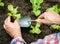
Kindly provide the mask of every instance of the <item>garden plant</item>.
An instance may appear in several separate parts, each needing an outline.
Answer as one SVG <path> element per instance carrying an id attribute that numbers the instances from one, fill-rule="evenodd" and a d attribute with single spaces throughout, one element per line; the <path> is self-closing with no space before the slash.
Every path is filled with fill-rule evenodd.
<path id="1" fill-rule="evenodd" d="M 4 6 L 4 2 L 3 4 L 2 0 L 0 0 L 0 6 Z"/>
<path id="2" fill-rule="evenodd" d="M 33 14 L 34 12 L 35 16 L 39 16 L 41 14 L 41 10 L 39 10 L 41 7 L 42 2 L 43 4 L 43 0 L 30 0 L 31 4 L 32 2 Z M 33 26 L 31 25 L 32 30 L 30 30 L 30 33 L 35 34 L 33 33 L 40 34 L 41 33 L 40 26 L 39 22 L 38 24 L 37 22 L 35 26 Z"/>

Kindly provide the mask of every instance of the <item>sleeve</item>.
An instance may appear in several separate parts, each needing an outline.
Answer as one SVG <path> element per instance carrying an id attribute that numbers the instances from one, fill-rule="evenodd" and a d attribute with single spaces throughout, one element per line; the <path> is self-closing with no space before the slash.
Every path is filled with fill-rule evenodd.
<path id="1" fill-rule="evenodd" d="M 37 41 L 30 43 L 33 44 L 60 44 L 60 32 L 58 33 L 57 33 L 46 36 L 45 37 L 44 39 L 38 39 Z"/>
<path id="2" fill-rule="evenodd" d="M 16 42 L 20 42 L 20 44 L 27 44 L 24 40 L 19 38 L 18 36 L 17 38 L 13 39 L 10 44 L 16 44 Z"/>

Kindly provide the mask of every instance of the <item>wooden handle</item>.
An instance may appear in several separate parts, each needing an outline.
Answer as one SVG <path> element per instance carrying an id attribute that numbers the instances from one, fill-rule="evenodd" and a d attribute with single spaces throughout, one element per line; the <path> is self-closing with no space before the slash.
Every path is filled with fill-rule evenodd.
<path id="1" fill-rule="evenodd" d="M 42 19 L 36 19 L 36 22 L 40 23 L 40 20 Z"/>

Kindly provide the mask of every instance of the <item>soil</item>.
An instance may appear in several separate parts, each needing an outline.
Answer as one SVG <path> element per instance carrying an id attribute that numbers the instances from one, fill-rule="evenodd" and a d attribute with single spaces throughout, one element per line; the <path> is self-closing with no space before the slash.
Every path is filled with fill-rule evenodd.
<path id="1" fill-rule="evenodd" d="M 21 13 L 23 15 L 27 15 L 31 16 L 32 19 L 36 19 L 38 17 L 35 17 L 33 12 L 32 11 L 32 7 L 30 2 L 28 1 L 30 0 L 2 0 L 5 4 L 5 6 L 4 7 L 0 7 L 0 44 L 10 44 L 10 42 L 12 39 L 6 32 L 3 27 L 4 21 L 6 19 L 8 11 L 7 8 L 8 3 L 9 4 L 13 4 L 15 8 L 17 5 L 19 7 L 18 12 L 19 13 Z M 21 28 L 22 30 L 22 35 L 24 39 L 27 43 L 27 44 L 31 44 L 30 43 L 39 39 L 43 39 L 46 35 L 52 34 L 60 31 L 58 30 L 54 30 L 49 28 L 49 26 L 43 24 L 42 26 L 41 24 L 41 30 L 42 30 L 41 34 L 38 35 L 34 34 L 30 34 L 29 31 L 31 28 L 30 27 L 26 28 Z M 41 13 L 45 12 L 46 9 L 56 4 L 58 4 L 60 8 L 60 5 L 59 0 L 55 0 L 54 2 L 50 2 L 53 0 L 48 1 L 50 0 L 44 0 L 44 1 L 41 6 L 41 9 L 39 9 L 43 12 Z M 57 2 L 56 3 L 56 1 L 57 1 Z M 33 16 L 33 17 L 32 18 L 32 16 Z"/>

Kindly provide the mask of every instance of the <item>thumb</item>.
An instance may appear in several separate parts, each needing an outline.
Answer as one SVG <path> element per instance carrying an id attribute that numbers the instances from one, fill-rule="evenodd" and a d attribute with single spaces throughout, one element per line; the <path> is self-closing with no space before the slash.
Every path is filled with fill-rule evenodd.
<path id="1" fill-rule="evenodd" d="M 37 19 L 36 21 L 41 24 L 45 24 L 50 25 L 52 23 L 48 20 L 44 19 Z"/>

